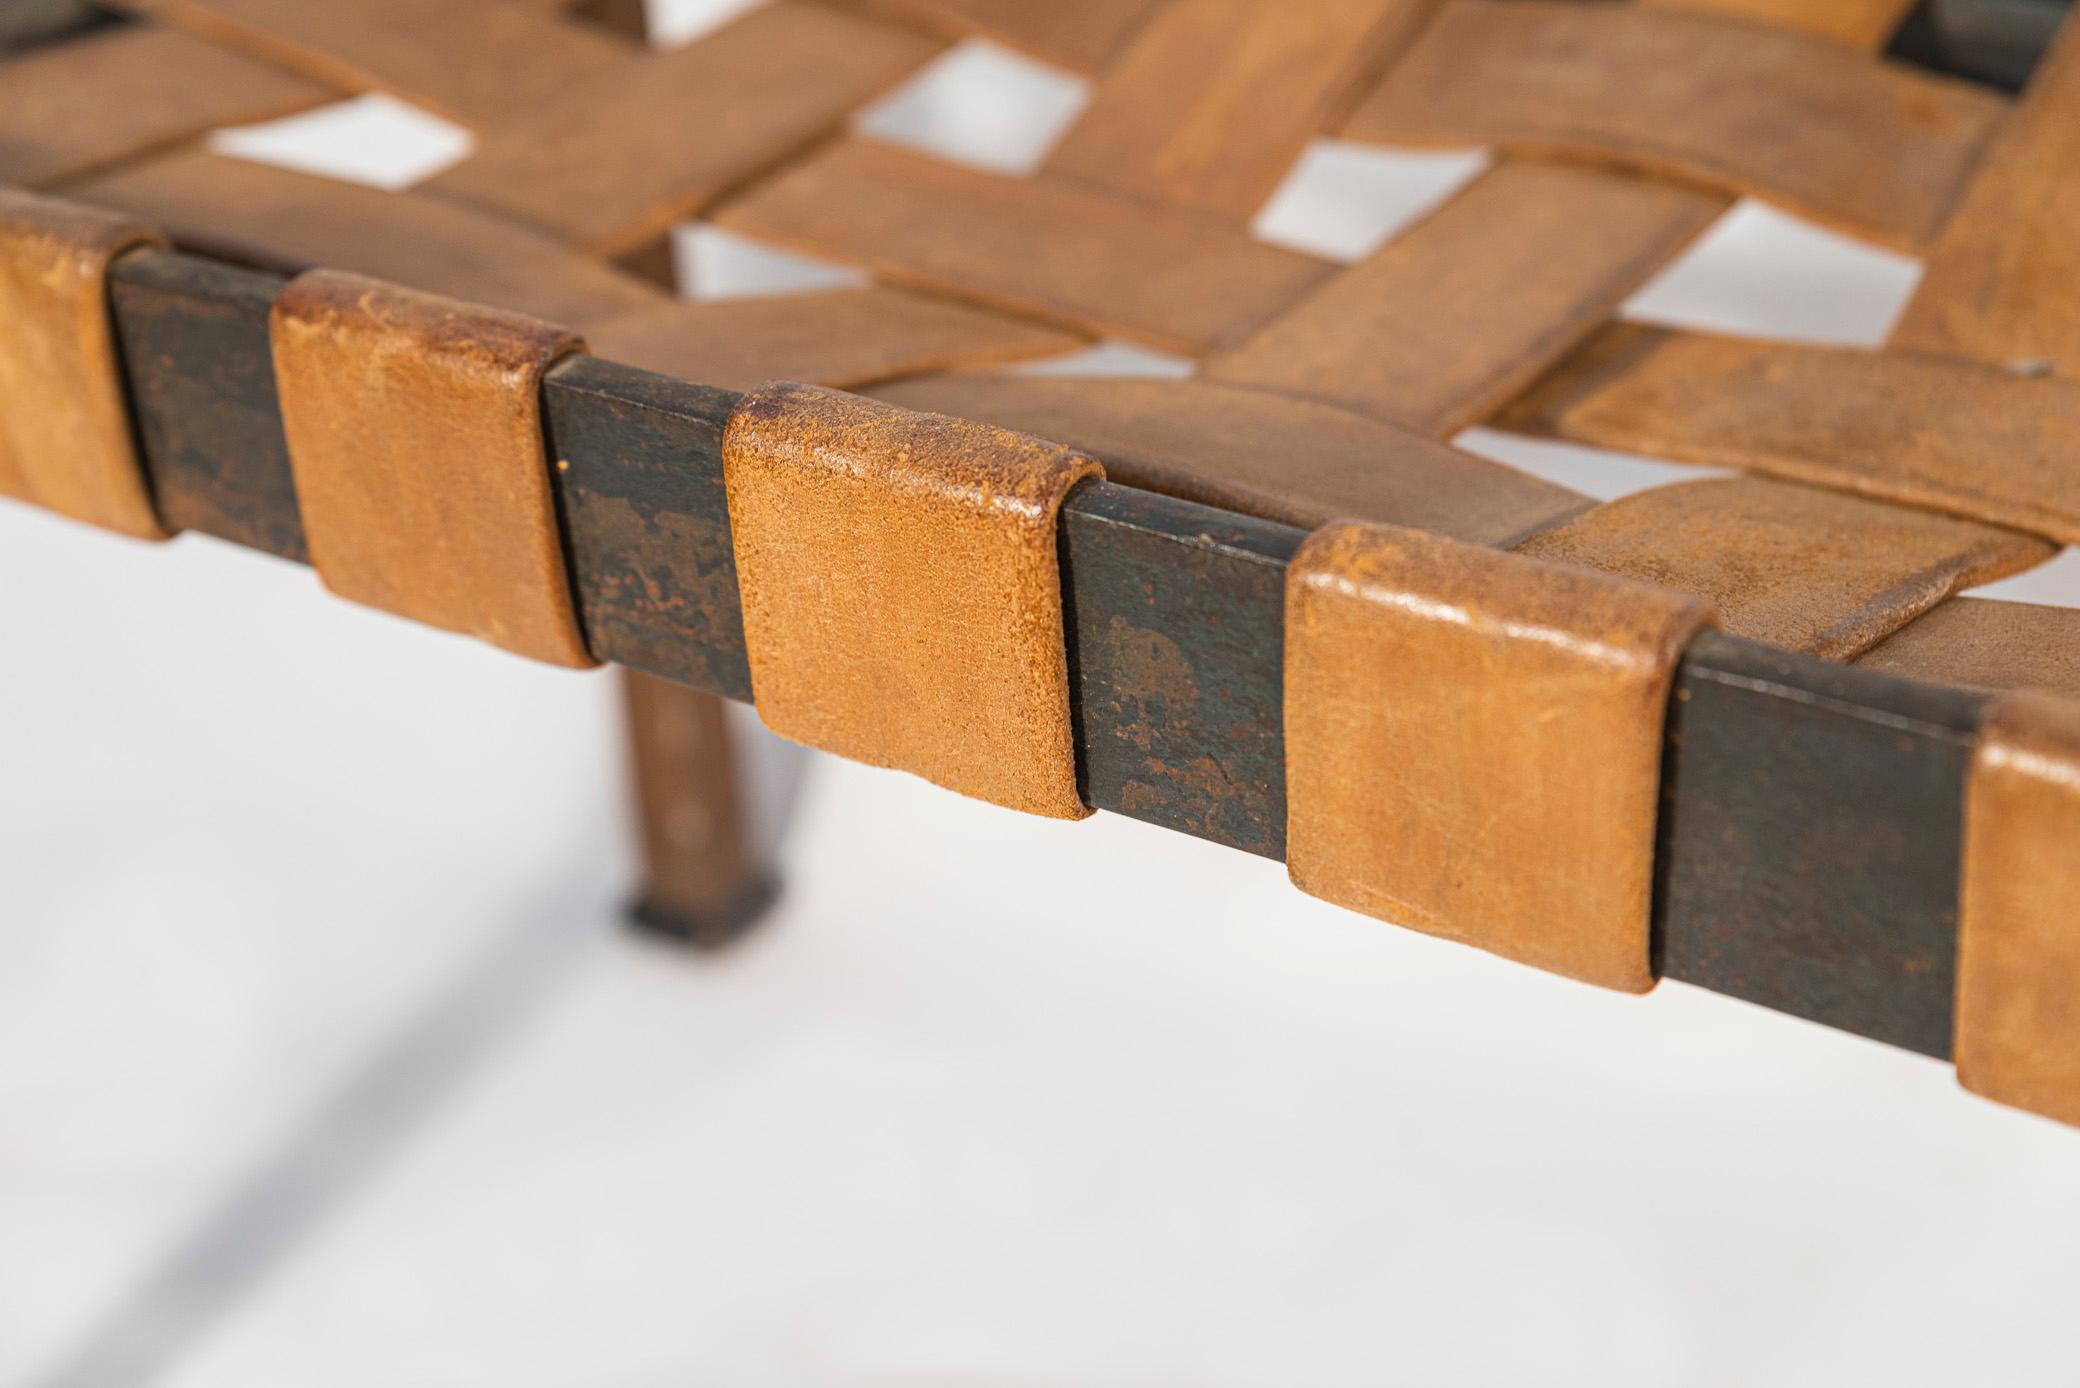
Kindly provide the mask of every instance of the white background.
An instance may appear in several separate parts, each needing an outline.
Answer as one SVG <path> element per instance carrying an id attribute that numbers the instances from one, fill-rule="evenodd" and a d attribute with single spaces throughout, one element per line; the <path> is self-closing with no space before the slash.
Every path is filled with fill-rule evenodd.
<path id="1" fill-rule="evenodd" d="M 1108 815 L 1077 825 L 1029 821 L 890 774 L 815 758 L 786 841 L 786 894 L 764 932 L 724 959 L 691 958 L 619 932 L 613 909 L 629 881 L 611 680 L 545 670 L 324 597 L 307 571 L 200 537 L 144 547 L 0 505 L 0 1383 L 30 1385 L 519 1385 L 2044 1384 L 2080 1379 L 2080 1135 L 1966 1097 L 1941 1065 L 1674 984 L 1641 1001 L 1598 993 L 1340 912 L 1290 890 L 1280 867 Z M 1877 342 L 1915 277 L 1915 266 L 1745 205 L 1631 307 L 1642 316 L 1814 340 Z M 1083 98 L 1080 82 L 970 44 L 863 119 L 873 131 L 1009 170 L 1029 169 Z M 1351 259 L 1474 172 L 1479 155 L 1392 155 L 1322 143 L 1265 212 L 1259 234 Z M 372 99 L 223 141 L 226 148 L 398 185 L 458 155 L 467 138 L 391 102 Z M 1462 440 L 1604 496 L 1695 472 L 1475 432 Z M 693 228 L 681 248 L 708 293 L 809 283 L 829 274 Z M 2072 554 L 1998 591 L 2041 601 L 2080 601 Z M 661 10 L 661 33 L 689 37 L 716 5 Z M 1101 368 L 1176 371 L 1145 352 L 1101 349 Z"/>

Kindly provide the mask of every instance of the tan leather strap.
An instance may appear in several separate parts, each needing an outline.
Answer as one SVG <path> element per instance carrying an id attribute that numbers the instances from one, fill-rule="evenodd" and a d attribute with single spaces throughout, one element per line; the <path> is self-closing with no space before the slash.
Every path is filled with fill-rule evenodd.
<path id="1" fill-rule="evenodd" d="M 1918 353 L 1768 342 L 1623 323 L 1608 326 L 1504 413 L 1500 427 L 1663 458 L 1749 470 L 1864 493 L 2007 525 L 2067 543 L 2080 541 L 2080 381 L 2020 375 L 2003 367 Z"/>
<path id="2" fill-rule="evenodd" d="M 1519 153 L 1556 153 L 1658 173 L 1773 200 L 1803 215 L 1909 251 L 1931 243 L 2008 103 L 1994 93 L 1899 65 L 1875 62 L 1846 44 L 1742 20 L 1680 10 L 1542 0 L 1454 0 L 1354 115 L 1348 133 L 1387 142 L 1497 146 Z"/>
<path id="3" fill-rule="evenodd" d="M 1174 351 L 1204 351 L 1238 342 L 1330 273 L 1328 263 L 1257 241 L 1241 229 L 1063 180 L 1024 179 L 955 166 L 874 141 L 851 137 L 787 168 L 716 211 L 719 224 L 786 245 L 864 264 L 887 275 Z"/>
<path id="4" fill-rule="evenodd" d="M 1076 481 L 1103 475 L 1098 463 L 1067 448 L 988 426 L 927 415 L 811 386 L 775 382 L 742 398 L 724 432 L 725 477 L 754 701 L 767 725 L 784 737 L 870 764 L 909 770 L 952 790 L 1032 813 L 1073 820 L 1089 814 L 1077 791 L 1056 527 L 1059 505 Z"/>
<path id="5" fill-rule="evenodd" d="M 114 0 L 114 4 L 246 50 L 340 88 L 385 91 L 467 125 L 493 127 L 526 114 L 589 74 L 629 60 L 639 50 L 601 27 L 563 18 L 544 9 L 489 0 L 210 0 Z"/>
<path id="6" fill-rule="evenodd" d="M 347 598 L 551 663 L 581 667 L 593 664 L 581 636 L 561 541 L 542 433 L 540 382 L 546 367 L 583 344 L 562 328 L 337 272 L 313 271 L 292 282 L 276 300 L 270 329 L 282 415 L 312 563 L 329 589 Z"/>
<path id="7" fill-rule="evenodd" d="M 136 448 L 107 298 L 107 271 L 115 257 L 137 246 L 164 244 L 155 232 L 116 215 L 0 188 L 0 492 L 82 521 L 141 538 L 164 538 Z"/>
<path id="8" fill-rule="evenodd" d="M 919 373 L 973 367 L 1073 351 L 1085 341 L 1072 334 L 982 308 L 886 287 L 869 287 L 724 300 L 671 300 L 609 321 L 587 332 L 594 351 L 602 357 L 707 385 L 742 391 L 778 377 L 843 388 Z"/>
<path id="9" fill-rule="evenodd" d="M 1098 458 L 1114 481 L 1309 529 L 1344 518 L 1382 521 L 1477 543 L 1505 544 L 1589 507 L 1589 499 L 1559 486 L 1332 404 L 1196 378 L 1177 380 L 1023 377 L 958 372 L 891 383 L 871 392 L 896 404 L 985 421 L 1069 444 Z"/>
<path id="10" fill-rule="evenodd" d="M 429 293 L 451 296 L 590 329 L 594 323 L 668 300 L 661 292 L 599 261 L 574 253 L 550 237 L 455 201 L 412 192 L 392 192 L 206 152 L 196 148 L 132 164 L 78 185 L 74 190 L 81 199 L 128 212 L 163 228 L 181 245 L 294 273 L 315 266 L 358 273 Z"/>
<path id="11" fill-rule="evenodd" d="M 1982 723 L 1966 790 L 1954 1050 L 1960 1084 L 1986 1097 L 2073 1124 L 2080 1124 L 2080 934 L 2074 909 L 2080 901 L 2080 701 L 2027 692 L 2005 696 L 1992 706 Z"/>
<path id="12" fill-rule="evenodd" d="M 1866 48 L 1875 48 L 1890 37 L 1918 0 L 1633 0 L 1644 7 L 1698 10 L 1798 29 Z"/>
<path id="13" fill-rule="evenodd" d="M 1053 154 L 1047 170 L 1116 190 L 1237 220 L 1249 217 L 1284 178 L 1312 136 L 1339 121 L 1358 96 L 1360 82 L 1384 68 L 1427 19 L 1439 0 L 1175 0 L 1153 15 L 1098 84 L 1090 106 Z"/>
<path id="14" fill-rule="evenodd" d="M 1301 890 L 1353 909 L 1601 986 L 1638 992 L 1653 986 L 1649 944 L 1652 874 L 1664 717 L 1680 649 L 1711 618 L 1704 604 L 1664 590 L 1386 526 L 1348 522 L 1318 530 L 1297 554 L 1286 583 L 1285 688 L 1289 874 Z"/>
<path id="15" fill-rule="evenodd" d="M 1102 68 L 1163 0 L 952 0 L 834 0 L 840 7 L 902 21 L 953 39 L 980 35 L 1084 73 Z"/>
<path id="16" fill-rule="evenodd" d="M 841 124 L 847 114 L 928 61 L 941 47 L 934 41 L 796 0 L 773 0 L 693 44 L 642 55 L 573 84 L 522 117 L 489 131 L 472 156 L 424 185 L 432 192 L 459 197 L 599 254 L 627 253 L 700 209 L 718 193 L 749 180 Z"/>
<path id="17" fill-rule="evenodd" d="M 2042 689 L 2080 699 L 2080 609 L 1961 597 L 1934 608 L 1861 656 L 1858 665 L 1914 678 L 1990 690 Z"/>
<path id="18" fill-rule="evenodd" d="M 1676 589 L 1712 604 L 1728 633 L 1839 660 L 1854 656 L 1959 591 L 2027 569 L 2052 557 L 2054 548 L 2028 535 L 1943 515 L 1764 478 L 1738 477 L 1680 483 L 1640 492 L 1596 508 L 1519 545 L 1519 553 L 1588 567 Z"/>
<path id="19" fill-rule="evenodd" d="M 2075 14 L 2039 63 L 2019 108 L 2001 130 L 1928 258 L 1925 275 L 1893 335 L 1895 345 L 2006 363 L 2027 363 L 2064 374 L 2080 374 L 2080 237 L 2074 230 L 2080 223 L 2080 13 Z"/>
<path id="20" fill-rule="evenodd" d="M 28 185 L 47 184 L 204 133 L 210 129 L 282 116 L 333 99 L 332 89 L 187 33 L 148 25 L 127 24 L 0 60 L 0 182 Z"/>
<path id="21" fill-rule="evenodd" d="M 1721 195 L 1606 170 L 1514 161 L 1493 169 L 1366 261 L 1342 273 L 1208 370 L 1216 378 L 1326 399 L 1441 438 L 1486 416 L 1609 318 L 1622 302 L 1684 249 L 1728 204 Z"/>

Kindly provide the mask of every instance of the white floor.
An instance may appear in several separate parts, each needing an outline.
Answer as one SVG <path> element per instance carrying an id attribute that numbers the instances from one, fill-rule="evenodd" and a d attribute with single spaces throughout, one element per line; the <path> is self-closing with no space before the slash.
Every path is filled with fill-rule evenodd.
<path id="1" fill-rule="evenodd" d="M 691 959 L 620 933 L 612 910 L 626 883 L 611 684 L 538 668 L 326 598 L 308 572 L 200 538 L 140 547 L 0 505 L 0 1384 L 203 1388 L 650 1385 L 1923 1384 L 2071 1385 L 2080 1351 L 2080 1137 L 1962 1095 L 1943 1066 L 1672 984 L 1643 1001 L 1607 996 L 1342 913 L 1292 892 L 1278 867 L 1107 815 L 1077 826 L 1028 821 L 889 774 L 817 759 L 787 843 L 787 892 L 767 931 L 724 960 Z M 1875 342 L 1914 268 L 1748 207 L 1639 301 L 1635 311 L 1763 333 Z M 1348 253 L 1471 170 L 1322 148 L 1259 229 Z M 1466 439 L 1607 495 L 1668 476 L 1660 465 L 1473 434 Z M 2080 601 L 2073 554 L 2008 594 Z"/>

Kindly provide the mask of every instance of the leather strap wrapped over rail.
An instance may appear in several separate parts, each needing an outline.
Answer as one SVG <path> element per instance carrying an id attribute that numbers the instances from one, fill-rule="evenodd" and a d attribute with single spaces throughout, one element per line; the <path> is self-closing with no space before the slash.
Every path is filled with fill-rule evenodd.
<path id="1" fill-rule="evenodd" d="M 2080 929 L 2076 929 L 2075 904 L 2080 902 L 2080 701 L 2031 692 L 2006 695 L 1990 708 L 1982 724 L 1966 790 L 1954 1052 L 1960 1084 L 1982 1096 L 2080 1126 Z"/>
<path id="2" fill-rule="evenodd" d="M 0 492 L 85 522 L 140 538 L 165 538 L 135 446 L 107 296 L 107 268 L 117 256 L 137 246 L 165 244 L 156 233 L 127 219 L 96 210 L 0 188 Z"/>
<path id="3" fill-rule="evenodd" d="M 590 667 L 570 586 L 544 448 L 540 400 L 541 375 L 554 361 L 584 344 L 564 328 L 347 274 L 315 270 L 291 282 L 273 306 L 271 335 L 281 410 L 312 563 L 329 589 L 344 597 L 557 665 Z"/>
<path id="4" fill-rule="evenodd" d="M 1058 508 L 1075 482 L 1104 475 L 1099 463 L 1070 449 L 1003 429 L 910 411 L 831 390 L 774 382 L 744 397 L 728 420 L 724 442 L 725 479 L 754 699 L 764 722 L 784 737 L 870 764 L 912 771 L 941 786 L 1030 813 L 1073 819 L 1090 814 L 1077 790 L 1056 530 Z"/>
<path id="5" fill-rule="evenodd" d="M 1711 618 L 1702 602 L 1658 588 L 1374 523 L 1339 522 L 1313 534 L 1294 559 L 1286 582 L 1285 687 L 1289 873 L 1301 890 L 1341 905 L 1601 986 L 1637 992 L 1651 988 L 1650 925 L 1653 858 L 1665 713 L 1679 651 Z"/>

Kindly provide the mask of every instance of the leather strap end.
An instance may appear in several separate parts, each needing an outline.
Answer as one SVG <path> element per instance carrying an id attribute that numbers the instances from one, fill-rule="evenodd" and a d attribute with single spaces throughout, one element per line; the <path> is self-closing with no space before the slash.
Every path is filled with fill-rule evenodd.
<path id="1" fill-rule="evenodd" d="M 858 761 L 910 771 L 957 792 L 1034 814 L 1076 820 L 1092 813 L 1078 795 L 1056 530 L 1058 509 L 1075 483 L 1104 475 L 1097 461 L 1062 446 L 991 426 L 910 411 L 833 390 L 782 382 L 764 386 L 741 399 L 724 432 L 725 478 L 753 691 L 763 721 L 782 736 Z"/>
<path id="2" fill-rule="evenodd" d="M 2035 691 L 2001 696 L 1983 718 L 1967 782 L 1959 921 L 1954 1053 L 1959 1081 L 1968 1091 L 2080 1127 L 2080 700 Z"/>
<path id="3" fill-rule="evenodd" d="M 138 453 L 108 300 L 107 271 L 117 257 L 137 247 L 166 245 L 159 234 L 126 218 L 84 206 L 0 188 L 0 389 L 0 493 L 106 529 L 139 538 L 164 539 L 169 533 L 157 517 L 146 472 Z"/>
<path id="4" fill-rule="evenodd" d="M 1704 604 L 1667 590 L 1380 524 L 1344 521 L 1315 532 L 1293 560 L 1286 586 L 1285 687 L 1289 874 L 1302 891 L 1359 911 L 1604 987 L 1640 993 L 1652 988 L 1651 897 L 1665 715 L 1681 648 L 1712 619 Z"/>
<path id="5" fill-rule="evenodd" d="M 584 343 L 561 326 L 322 269 L 292 280 L 274 304 L 270 329 L 282 416 L 311 560 L 327 587 L 340 596 L 553 664 L 582 668 L 597 664 L 586 649 L 564 551 L 543 435 L 540 382 L 549 366 Z"/>

